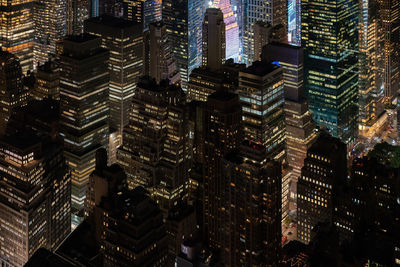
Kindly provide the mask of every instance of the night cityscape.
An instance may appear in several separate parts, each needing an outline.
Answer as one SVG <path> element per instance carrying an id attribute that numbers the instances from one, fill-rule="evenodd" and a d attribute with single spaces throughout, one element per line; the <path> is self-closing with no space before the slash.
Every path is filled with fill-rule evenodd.
<path id="1" fill-rule="evenodd" d="M 400 267 L 400 0 L 0 0 L 0 267 L 304 267 Z"/>

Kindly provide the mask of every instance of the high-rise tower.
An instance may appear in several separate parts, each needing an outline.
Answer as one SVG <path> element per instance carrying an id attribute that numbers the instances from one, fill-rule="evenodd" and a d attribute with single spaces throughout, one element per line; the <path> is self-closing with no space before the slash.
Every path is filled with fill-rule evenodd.
<path id="1" fill-rule="evenodd" d="M 34 9 L 35 34 L 34 53 L 34 67 L 44 64 L 48 60 L 50 56 L 56 54 L 56 42 L 62 39 L 66 34 L 66 23 L 67 19 L 66 15 L 67 7 L 65 0 L 52 0 L 48 1 L 40 0 L 35 2 Z"/>
<path id="2" fill-rule="evenodd" d="M 240 145 L 242 139 L 241 122 L 241 112 L 238 95 L 231 93 L 220 91 L 210 95 L 201 111 L 201 117 L 202 119 L 198 154 L 202 155 L 204 180 L 203 185 L 203 213 L 204 226 L 203 233 L 211 248 L 219 248 L 222 246 L 223 234 L 223 224 L 221 215 L 223 202 L 225 199 L 222 194 L 225 193 L 225 181 L 222 169 L 222 160 L 226 153 Z"/>
<path id="3" fill-rule="evenodd" d="M 239 37 L 239 28 L 238 21 L 234 13 L 234 7 L 230 0 L 214 0 L 212 5 L 213 7 L 221 9 L 222 13 L 223 13 L 226 31 L 225 30 L 226 42 L 226 59 L 232 58 L 236 63 L 239 58 L 240 47 L 239 46 L 240 42 Z"/>
<path id="4" fill-rule="evenodd" d="M 206 11 L 203 23 L 202 34 L 203 34 L 202 57 L 203 66 L 207 66 L 209 68 L 213 70 L 217 70 L 221 69 L 222 65 L 225 61 L 226 54 L 225 25 L 224 21 L 223 14 L 220 9 L 214 8 L 208 8 Z"/>
<path id="5" fill-rule="evenodd" d="M 279 43 L 271 43 L 264 47 L 263 54 L 264 60 L 269 62 L 273 61 L 280 65 L 283 69 L 284 91 L 285 105 L 284 103 L 286 132 L 286 159 L 292 175 L 289 177 L 285 175 L 282 184 L 282 202 L 283 206 L 282 211 L 283 219 L 287 216 L 289 207 L 288 200 L 289 195 L 295 196 L 295 192 L 289 192 L 289 188 L 293 188 L 292 183 L 296 184 L 301 172 L 308 148 L 315 142 L 317 135 L 315 124 L 312 119 L 312 115 L 308 108 L 308 103 L 304 95 L 304 87 L 303 70 L 304 66 L 303 62 L 303 49 L 300 47 Z"/>
<path id="6" fill-rule="evenodd" d="M 158 22 L 150 23 L 149 26 L 149 30 L 145 32 L 144 43 L 145 41 L 144 70 L 145 74 L 155 78 L 158 83 L 162 80 L 167 79 L 173 84 L 176 84 L 180 82 L 180 76 L 177 70 L 176 62 L 173 57 L 171 44 L 169 36 L 167 32 L 166 26 L 163 22 L 159 21 Z"/>
<path id="7" fill-rule="evenodd" d="M 338 139 L 330 136 L 326 133 L 322 133 L 313 145 L 308 149 L 307 154 L 297 186 L 297 237 L 299 241 L 307 244 L 311 239 L 311 230 L 320 222 L 332 222 L 333 200 L 337 195 L 338 187 L 344 184 L 347 176 L 346 145 Z"/>
<path id="8" fill-rule="evenodd" d="M 347 144 L 354 142 L 357 135 L 357 121 L 358 60 L 357 56 L 358 44 L 357 28 L 358 24 L 358 3 L 353 0 L 336 0 L 323 5 L 313 0 L 302 0 L 302 44 L 304 48 L 305 65 L 305 90 L 313 117 L 317 125 L 326 127 L 334 137 L 338 137 Z"/>
<path id="9" fill-rule="evenodd" d="M 108 67 L 110 75 L 109 105 L 110 111 L 110 116 L 109 125 L 112 132 L 116 132 L 117 141 L 117 148 L 122 142 L 122 134 L 124 126 L 128 124 L 128 112 L 131 106 L 132 99 L 136 85 L 143 73 L 143 34 L 142 23 L 130 21 L 121 18 L 117 18 L 107 15 L 103 15 L 85 21 L 85 32 L 100 37 L 102 41 L 102 47 L 110 51 L 110 56 L 108 62 Z M 112 150 L 108 152 L 112 155 Z M 115 159 L 115 152 L 113 156 Z"/>
<path id="10" fill-rule="evenodd" d="M 242 0 L 242 5 L 244 5 L 243 12 L 243 24 L 242 28 L 243 32 L 243 62 L 247 64 L 247 65 L 251 65 L 254 57 L 254 46 L 253 42 L 255 37 L 253 29 L 254 24 L 259 21 L 271 24 L 273 27 L 278 26 L 282 28 L 282 39 L 287 39 L 287 1 L 283 0 L 273 0 L 272 2 L 264 1 Z"/>
<path id="11" fill-rule="evenodd" d="M 27 0 L 25 1 L 2 1 L 0 4 L 1 11 L 0 22 L 0 36 L 1 34 L 0 45 L 1 49 L 13 53 L 17 58 L 18 56 L 23 72 L 25 73 L 33 68 L 33 57 L 34 35 L 34 29 L 33 10 L 34 0 Z"/>
<path id="12" fill-rule="evenodd" d="M 191 168 L 192 150 L 189 136 L 188 119 L 188 112 L 186 112 L 186 96 L 179 86 L 171 85 L 165 79 L 158 84 L 154 79 L 148 76 L 143 76 L 139 82 L 132 102 L 132 106 L 129 116 L 129 124 L 124 128 L 123 137 L 123 145 L 119 148 L 117 156 L 119 164 L 124 168 L 127 174 L 129 187 L 133 188 L 140 185 L 148 189 L 159 204 L 165 215 L 175 202 L 184 196 L 186 190 L 185 185 L 189 178 L 188 173 Z"/>
<path id="13" fill-rule="evenodd" d="M 177 62 L 178 69 L 180 73 L 182 84 L 182 89 L 186 92 L 190 73 L 195 68 L 201 65 L 202 61 L 202 23 L 203 19 L 205 2 L 196 0 L 165 0 L 162 4 L 162 18 L 167 28 L 173 49 L 173 54 Z"/>
<path id="14" fill-rule="evenodd" d="M 101 47 L 101 39 L 91 35 L 85 34 L 81 35 L 70 36 L 64 40 L 63 54 L 61 56 L 60 92 L 61 134 L 64 138 L 65 155 L 67 163 L 71 169 L 72 179 L 72 204 L 75 211 L 82 210 L 86 194 L 86 190 L 89 176 L 93 170 L 95 165 L 95 151 L 99 148 L 105 146 L 108 142 L 109 124 L 108 126 L 109 112 L 109 81 L 108 62 L 109 54 L 107 50 Z"/>
<path id="15" fill-rule="evenodd" d="M 268 157 L 279 161 L 284 159 L 285 155 L 285 125 L 284 102 L 284 88 L 283 69 L 271 63 L 256 61 L 249 67 L 239 72 L 239 87 L 238 92 L 241 101 L 243 114 L 242 114 L 245 139 L 264 145 L 266 147 Z"/>
<path id="16" fill-rule="evenodd" d="M 52 250 L 57 248 L 71 230 L 71 211 L 70 198 L 71 180 L 62 151 L 62 144 L 51 141 L 49 136 L 41 135 L 40 137 L 33 132 L 25 129 L 24 131 L 2 137 L 0 141 L 0 172 L 1 176 L 0 183 L 2 189 L 0 193 L 0 261 L 2 265 L 22 267 L 38 248 L 45 247 Z"/>
<path id="17" fill-rule="evenodd" d="M 67 13 L 67 31 L 66 31 L 68 35 L 75 34 L 79 34 L 83 33 L 84 20 L 88 19 L 90 16 L 91 12 L 90 12 L 92 7 L 93 10 L 94 7 L 92 3 L 96 1 L 89 0 L 67 0 L 67 9 L 66 7 Z"/>
<path id="18" fill-rule="evenodd" d="M 222 187 L 221 202 L 222 200 L 221 219 L 222 224 L 221 231 L 223 236 L 221 249 L 224 261 L 227 266 L 277 266 L 280 260 L 281 240 L 281 166 L 278 162 L 266 160 L 266 151 L 265 146 L 251 142 L 245 141 L 238 149 L 227 154 L 222 161 Z"/>
<path id="19" fill-rule="evenodd" d="M 141 22 L 144 28 L 144 29 L 148 29 L 149 24 L 158 21 L 162 20 L 162 0 L 123 0 L 124 8 L 124 18 L 130 20 L 137 22 Z"/>
<path id="20" fill-rule="evenodd" d="M 8 120 L 12 113 L 12 110 L 16 107 L 22 106 L 26 105 L 29 95 L 28 91 L 24 89 L 23 82 L 22 71 L 21 66 L 18 59 L 12 54 L 4 51 L 0 51 L 0 118 L 0 132 L 4 132 Z"/>

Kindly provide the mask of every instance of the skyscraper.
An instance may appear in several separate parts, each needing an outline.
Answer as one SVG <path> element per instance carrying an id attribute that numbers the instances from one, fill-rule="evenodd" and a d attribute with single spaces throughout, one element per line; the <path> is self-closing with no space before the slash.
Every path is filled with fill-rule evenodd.
<path id="1" fill-rule="evenodd" d="M 147 29 L 150 23 L 162 20 L 162 0 L 123 0 L 124 8 L 124 18 L 130 20 L 137 22 L 141 22 L 144 28 Z"/>
<path id="2" fill-rule="evenodd" d="M 240 148 L 226 155 L 222 163 L 222 193 L 221 198 L 223 203 L 221 215 L 223 240 L 221 249 L 225 265 L 230 266 L 277 266 L 280 261 L 281 239 L 281 163 L 266 160 L 266 150 L 264 146 L 250 141 L 244 141 Z"/>
<path id="3" fill-rule="evenodd" d="M 256 22 L 260 21 L 271 24 L 274 27 L 280 25 L 283 29 L 282 36 L 286 36 L 281 39 L 287 39 L 287 1 L 279 0 L 275 0 L 271 2 L 264 1 L 242 0 L 242 5 L 244 5 L 243 12 L 243 24 L 242 28 L 243 32 L 243 62 L 250 65 L 254 57 L 254 44 L 253 44 L 255 35 L 254 34 L 253 27 Z"/>
<path id="4" fill-rule="evenodd" d="M 232 58 L 236 63 L 239 59 L 240 48 L 239 46 L 240 42 L 239 37 L 239 26 L 236 18 L 234 12 L 234 7 L 230 0 L 214 0 L 212 6 L 221 9 L 224 17 L 225 26 L 226 46 L 226 59 Z"/>
<path id="5" fill-rule="evenodd" d="M 33 0 L 28 0 L 24 1 L 2 1 L 0 4 L 1 11 L 0 24 L 0 32 L 1 38 L 0 43 L 1 49 L 13 53 L 17 58 L 18 56 L 23 72 L 25 73 L 33 68 L 33 56 L 34 34 L 33 6 L 34 2 Z"/>
<path id="6" fill-rule="evenodd" d="M 50 98 L 56 100 L 60 100 L 60 91 L 59 87 L 60 79 L 60 72 L 59 63 L 54 61 L 49 60 L 42 65 L 38 66 L 36 71 L 34 89 L 30 93 L 34 99 L 39 100 L 46 98 Z"/>
<path id="7" fill-rule="evenodd" d="M 297 237 L 299 241 L 308 244 L 311 238 L 311 230 L 320 222 L 332 222 L 333 200 L 337 195 L 338 187 L 344 184 L 347 176 L 346 145 L 338 139 L 330 136 L 328 133 L 322 133 L 313 145 L 309 148 L 300 177 L 297 184 Z"/>
<path id="8" fill-rule="evenodd" d="M 110 116 L 109 125 L 112 132 L 116 132 L 117 140 L 117 148 L 122 142 L 122 135 L 123 129 L 128 123 L 128 112 L 130 108 L 136 85 L 143 73 L 143 44 L 142 23 L 130 21 L 121 18 L 117 18 L 107 15 L 103 15 L 85 21 L 85 32 L 99 37 L 102 41 L 102 47 L 110 51 L 110 56 L 108 62 L 108 69 L 110 74 L 109 95 L 109 100 Z"/>
<path id="9" fill-rule="evenodd" d="M 286 131 L 286 157 L 288 165 L 292 174 L 288 179 L 282 181 L 282 202 L 283 206 L 282 213 L 284 219 L 288 211 L 288 195 L 295 196 L 295 192 L 289 192 L 289 188 L 296 188 L 295 184 L 300 176 L 304 161 L 306 157 L 307 151 L 316 139 L 317 135 L 311 113 L 308 109 L 308 103 L 304 95 L 304 89 L 303 70 L 304 66 L 303 61 L 303 48 L 280 43 L 271 43 L 264 47 L 263 54 L 263 58 L 268 62 L 274 61 L 283 68 L 284 90 L 285 105 L 284 103 Z M 295 186 L 290 186 L 292 182 Z"/>
<path id="10" fill-rule="evenodd" d="M 13 108 L 26 105 L 29 94 L 24 88 L 22 78 L 22 71 L 20 63 L 18 59 L 12 54 L 4 51 L 0 51 L 0 116 L 0 132 L 4 132 L 7 122 L 9 118 L 12 113 Z"/>
<path id="11" fill-rule="evenodd" d="M 101 47 L 101 39 L 91 35 L 85 34 L 80 35 L 70 36 L 64 40 L 63 54 L 61 56 L 60 92 L 61 134 L 64 139 L 66 161 L 71 170 L 72 178 L 72 204 L 75 211 L 80 211 L 83 207 L 89 175 L 93 171 L 95 164 L 95 151 L 99 148 L 105 146 L 108 142 L 109 124 L 108 126 L 109 110 L 109 83 L 108 60 L 109 54 L 107 50 Z"/>
<path id="12" fill-rule="evenodd" d="M 21 131 L 21 132 L 3 137 L 0 142 L 1 191 L 0 234 L 0 262 L 7 266 L 23 266 L 38 248 L 43 247 L 54 250 L 70 232 L 71 222 L 70 189 L 70 177 L 64 160 L 61 144 L 48 141 L 48 136 L 39 137 L 31 131 Z"/>
<path id="13" fill-rule="evenodd" d="M 67 31 L 66 31 L 68 35 L 76 34 L 80 34 L 83 33 L 84 28 L 84 21 L 90 17 L 91 13 L 91 9 L 95 8 L 95 6 L 91 3 L 96 1 L 88 0 L 67 0 Z"/>
<path id="14" fill-rule="evenodd" d="M 225 63 L 226 53 L 225 26 L 223 14 L 220 9 L 214 8 L 207 8 L 204 18 L 202 30 L 202 38 L 203 42 L 202 49 L 202 58 L 203 66 L 206 66 L 212 70 L 220 70 L 224 61 Z"/>
<path id="15" fill-rule="evenodd" d="M 359 131 L 360 135 L 368 135 L 373 133 L 373 125 L 376 121 L 382 110 L 379 106 L 382 97 L 380 88 L 383 84 L 384 80 L 384 73 L 381 62 L 385 62 L 383 44 L 383 39 L 381 33 L 381 26 L 379 12 L 379 5 L 378 1 L 363 1 L 361 11 L 359 15 L 359 84 L 358 88 L 359 96 Z M 368 131 L 372 129 L 372 133 Z"/>
<path id="16" fill-rule="evenodd" d="M 285 155 L 285 131 L 284 96 L 284 88 L 283 69 L 271 63 L 256 61 L 249 67 L 239 72 L 239 87 L 238 92 L 242 106 L 242 114 L 245 139 L 264 145 L 267 149 L 267 157 L 280 161 L 284 159 Z"/>
<path id="17" fill-rule="evenodd" d="M 169 80 L 171 84 L 178 84 L 180 81 L 180 75 L 177 69 L 176 62 L 173 57 L 171 44 L 170 39 L 168 35 L 166 25 L 160 21 L 149 24 L 149 30 L 145 32 L 144 42 L 145 50 L 144 59 L 144 63 L 145 75 L 155 78 L 158 83 L 162 80 L 167 79 Z"/>
<path id="18" fill-rule="evenodd" d="M 167 28 L 167 31 L 170 36 L 173 49 L 173 54 L 177 62 L 178 69 L 180 73 L 182 84 L 182 89 L 186 91 L 190 73 L 195 68 L 201 65 L 202 61 L 202 22 L 205 9 L 204 6 L 205 5 L 204 1 L 192 0 L 165 0 L 162 4 L 162 18 Z"/>
<path id="19" fill-rule="evenodd" d="M 129 116 L 129 124 L 124 128 L 123 137 L 123 145 L 119 148 L 117 156 L 119 163 L 127 173 L 128 187 L 133 188 L 140 185 L 149 190 L 152 196 L 158 203 L 165 216 L 176 201 L 182 198 L 186 193 L 185 185 L 189 178 L 188 173 L 191 167 L 192 153 L 188 124 L 188 112 L 186 112 L 186 96 L 179 86 L 170 85 L 165 80 L 158 84 L 153 78 L 146 76 L 140 79 L 132 102 L 132 106 Z"/>
<path id="20" fill-rule="evenodd" d="M 56 42 L 62 39 L 66 34 L 66 23 L 67 19 L 66 15 L 67 7 L 65 0 L 53 0 L 47 1 L 43 0 L 35 1 L 34 10 L 35 33 L 34 54 L 34 67 L 44 64 L 49 59 L 50 55 L 56 55 Z"/>
<path id="21" fill-rule="evenodd" d="M 384 42 L 383 52 L 384 50 L 384 88 L 385 102 L 389 104 L 396 95 L 399 88 L 400 76 L 400 42 L 399 38 L 400 32 L 400 5 L 398 1 L 388 0 L 381 0 L 379 3 L 379 12 L 382 25 L 382 34 Z"/>
<path id="22" fill-rule="evenodd" d="M 203 215 L 204 226 L 203 233 L 210 246 L 215 249 L 222 247 L 223 227 L 221 219 L 222 206 L 224 199 L 223 194 L 225 189 L 223 186 L 225 182 L 222 169 L 222 160 L 225 154 L 239 145 L 242 139 L 241 122 L 241 110 L 238 97 L 236 94 L 220 91 L 210 95 L 201 112 L 202 121 L 201 125 L 199 153 L 202 155 L 204 181 L 203 182 Z"/>
<path id="23" fill-rule="evenodd" d="M 325 5 L 321 5 L 313 0 L 302 0 L 302 44 L 304 48 L 305 89 L 311 112 L 317 125 L 326 127 L 334 137 L 338 137 L 347 144 L 354 142 L 357 135 L 357 111 L 358 60 L 357 56 L 358 44 L 357 28 L 358 24 L 358 6 L 356 1 L 334 1 Z"/>
<path id="24" fill-rule="evenodd" d="M 104 262 L 104 266 L 165 266 L 167 258 L 167 238 L 162 214 L 155 201 L 151 199 L 149 193 L 142 187 L 137 187 L 130 191 L 126 186 L 126 176 L 123 170 L 119 165 L 115 164 L 107 167 L 107 152 L 101 148 L 96 154 L 96 167 L 90 178 L 86 208 L 87 221 L 91 224 L 91 228 L 96 236 L 96 240 L 102 248 L 102 257 Z"/>

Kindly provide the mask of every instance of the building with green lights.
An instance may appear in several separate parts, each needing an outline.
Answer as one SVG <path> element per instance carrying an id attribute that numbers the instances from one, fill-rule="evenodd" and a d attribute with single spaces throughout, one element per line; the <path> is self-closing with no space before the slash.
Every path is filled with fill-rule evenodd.
<path id="1" fill-rule="evenodd" d="M 357 30 L 358 20 L 358 2 L 354 0 L 332 0 L 328 1 L 312 0 L 303 0 L 302 5 L 302 44 L 304 48 L 305 88 L 311 111 L 316 122 L 321 127 L 326 127 L 333 136 L 339 138 L 344 142 L 348 144 L 355 140 L 357 134 L 358 92 L 358 34 Z"/>

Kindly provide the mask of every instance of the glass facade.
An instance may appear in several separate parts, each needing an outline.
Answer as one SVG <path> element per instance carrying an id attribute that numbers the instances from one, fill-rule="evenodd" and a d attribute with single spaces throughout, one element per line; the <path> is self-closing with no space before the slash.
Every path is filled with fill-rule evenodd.
<path id="1" fill-rule="evenodd" d="M 326 127 L 334 137 L 338 137 L 347 144 L 354 142 L 357 135 L 357 117 L 358 109 L 357 105 L 358 97 L 358 36 L 357 32 L 358 20 L 358 2 L 353 0 L 340 0 L 328 2 L 317 0 L 302 0 L 302 43 L 304 47 L 305 61 L 305 90 L 313 117 L 317 125 Z"/>
<path id="2" fill-rule="evenodd" d="M 173 49 L 173 53 L 176 60 L 178 69 L 180 72 L 183 90 L 187 91 L 187 84 L 189 80 L 189 76 L 192 70 L 201 65 L 202 61 L 202 25 L 205 9 L 205 5 L 204 1 L 192 0 L 165 0 L 162 5 L 163 5 L 162 13 L 163 21 L 167 27 L 167 31 L 170 36 Z"/>

